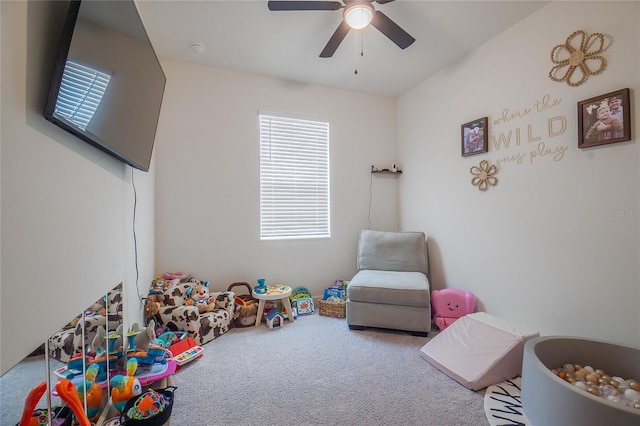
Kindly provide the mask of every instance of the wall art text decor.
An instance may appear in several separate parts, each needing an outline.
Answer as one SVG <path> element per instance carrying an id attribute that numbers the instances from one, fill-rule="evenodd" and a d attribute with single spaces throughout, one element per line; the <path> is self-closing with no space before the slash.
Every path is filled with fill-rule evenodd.
<path id="1" fill-rule="evenodd" d="M 461 148 L 463 157 L 488 152 L 488 117 L 484 117 L 461 125 Z"/>
<path id="2" fill-rule="evenodd" d="M 629 89 L 625 88 L 617 91 L 598 96 L 582 101 L 578 101 L 578 148 L 586 148 L 606 144 L 631 140 L 630 106 L 629 99 Z"/>
<path id="3" fill-rule="evenodd" d="M 471 181 L 472 185 L 477 186 L 480 191 L 485 191 L 491 186 L 497 185 L 498 181 L 497 177 L 495 175 L 497 174 L 498 170 L 496 165 L 490 165 L 487 160 L 482 160 L 478 166 L 473 166 L 470 168 L 470 172 L 473 176 Z"/>
<path id="4" fill-rule="evenodd" d="M 562 161 L 569 146 L 565 145 L 558 145 L 554 146 L 554 142 L 563 138 L 557 138 L 566 132 L 568 125 L 567 117 L 555 111 L 562 105 L 562 100 L 547 93 L 533 101 L 516 109 L 508 107 L 502 108 L 500 113 L 496 114 L 492 119 L 493 131 L 490 136 L 492 148 L 499 156 L 496 160 L 496 165 L 507 164 L 534 164 L 542 160 Z"/>
<path id="5" fill-rule="evenodd" d="M 585 82 L 589 76 L 600 74 L 606 67 L 607 63 L 606 58 L 600 55 L 605 50 L 605 39 L 603 34 L 599 33 L 593 33 L 589 36 L 584 30 L 577 30 L 568 36 L 564 44 L 559 44 L 553 48 L 550 55 L 551 61 L 555 64 L 549 72 L 549 78 L 554 81 L 559 82 L 565 81 L 570 86 L 578 86 Z"/>

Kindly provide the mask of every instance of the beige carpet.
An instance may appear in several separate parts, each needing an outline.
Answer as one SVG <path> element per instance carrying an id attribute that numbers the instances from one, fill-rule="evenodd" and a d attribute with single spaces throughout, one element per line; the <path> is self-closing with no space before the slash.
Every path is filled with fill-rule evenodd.
<path id="1" fill-rule="evenodd" d="M 177 387 L 171 421 L 173 426 L 232 425 L 384 425 L 475 426 L 488 424 L 483 407 L 484 393 L 470 391 L 439 371 L 420 356 L 419 351 L 429 338 L 417 337 L 405 332 L 378 330 L 350 331 L 344 319 L 321 316 L 315 313 L 273 330 L 265 326 L 236 329 L 206 344 L 203 358 L 186 365 L 172 379 Z M 42 358 L 33 358 L 0 377 L 0 407 L 4 424 L 16 424 L 21 413 L 24 396 L 42 377 Z M 38 379 L 31 374 L 35 371 L 39 372 Z"/>
<path id="2" fill-rule="evenodd" d="M 283 328 L 272 330 L 267 327 L 236 329 L 206 345 L 204 358 L 192 363 L 175 375 L 176 399 L 172 417 L 172 425 L 281 425 L 286 424 L 309 425 L 487 425 L 483 407 L 483 394 L 470 391 L 445 375 L 421 358 L 419 350 L 429 339 L 403 332 L 378 330 L 350 331 L 345 320 L 316 315 L 302 316 L 292 324 L 286 321 Z"/>

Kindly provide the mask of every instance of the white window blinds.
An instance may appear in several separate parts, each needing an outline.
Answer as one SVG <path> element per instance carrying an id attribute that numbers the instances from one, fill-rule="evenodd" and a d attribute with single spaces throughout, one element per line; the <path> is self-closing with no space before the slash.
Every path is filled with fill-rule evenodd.
<path id="1" fill-rule="evenodd" d="M 54 112 L 64 117 L 84 130 L 92 119 L 102 99 L 110 80 L 109 75 L 91 68 L 75 63 L 71 61 L 67 61 L 64 68 L 62 80 Z"/>
<path id="2" fill-rule="evenodd" d="M 329 193 L 329 123 L 288 117 L 260 114 L 260 237 L 264 239 L 330 237 Z"/>

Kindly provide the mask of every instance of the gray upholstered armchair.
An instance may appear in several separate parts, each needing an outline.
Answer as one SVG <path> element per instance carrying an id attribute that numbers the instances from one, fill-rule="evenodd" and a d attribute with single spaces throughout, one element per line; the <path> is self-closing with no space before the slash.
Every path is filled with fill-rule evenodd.
<path id="1" fill-rule="evenodd" d="M 348 299 L 346 307 L 347 323 L 351 329 L 362 329 L 366 326 L 410 331 L 419 334 L 426 335 L 431 329 L 430 287 L 427 276 L 428 266 L 425 234 L 421 232 L 391 232 L 363 230 L 360 236 L 357 261 L 358 271 L 350 282 L 347 289 Z"/>

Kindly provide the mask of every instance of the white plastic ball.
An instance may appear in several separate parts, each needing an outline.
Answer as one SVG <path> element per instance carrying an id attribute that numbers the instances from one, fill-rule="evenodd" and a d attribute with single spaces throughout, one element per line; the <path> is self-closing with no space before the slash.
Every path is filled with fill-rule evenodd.
<path id="1" fill-rule="evenodd" d="M 624 396 L 627 400 L 632 401 L 636 401 L 640 400 L 640 393 L 634 390 L 629 388 L 624 391 Z"/>
<path id="2" fill-rule="evenodd" d="M 609 385 L 605 385 L 603 386 L 602 387 L 602 395 L 607 397 L 616 395 L 617 393 L 616 389 L 613 386 Z"/>
<path id="3" fill-rule="evenodd" d="M 582 390 L 586 391 L 587 389 L 587 385 L 582 381 L 576 381 L 576 382 L 572 384 Z"/>

